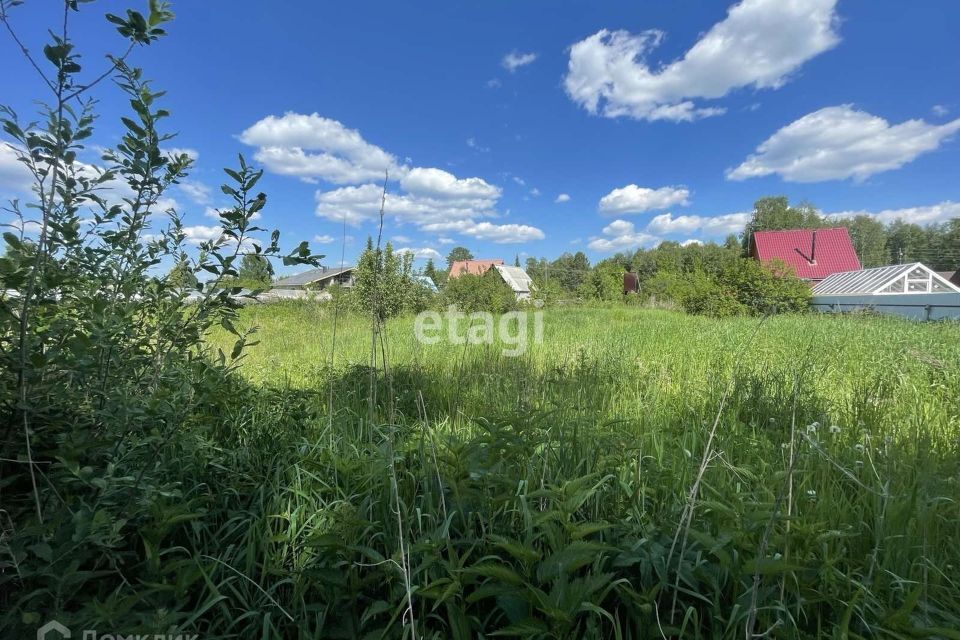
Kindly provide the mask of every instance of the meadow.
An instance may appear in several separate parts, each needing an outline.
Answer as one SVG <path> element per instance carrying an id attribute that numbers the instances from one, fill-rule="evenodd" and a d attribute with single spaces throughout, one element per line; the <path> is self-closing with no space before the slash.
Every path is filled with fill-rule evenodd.
<path id="1" fill-rule="evenodd" d="M 208 435 L 218 454 L 195 491 L 215 493 L 232 517 L 200 527 L 188 546 L 207 549 L 201 617 L 214 616 L 205 636 L 368 637 L 685 638 L 960 637 L 960 438 L 960 325 L 919 324 L 883 317 L 798 315 L 719 320 L 633 307 L 545 309 L 543 339 L 517 358 L 504 356 L 500 345 L 418 344 L 410 317 L 388 320 L 372 368 L 370 320 L 312 303 L 250 305 L 241 312 L 239 325 L 257 328 L 256 341 L 239 362 L 235 398 L 207 409 L 224 431 Z M 208 341 L 229 353 L 233 338 L 217 330 Z"/>

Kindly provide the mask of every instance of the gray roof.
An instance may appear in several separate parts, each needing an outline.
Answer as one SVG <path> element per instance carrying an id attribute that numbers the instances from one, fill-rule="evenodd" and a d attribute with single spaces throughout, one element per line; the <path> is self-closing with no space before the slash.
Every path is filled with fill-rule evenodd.
<path id="1" fill-rule="evenodd" d="M 921 263 L 895 265 L 861 270 L 836 273 L 832 274 L 813 287 L 813 295 L 877 295 L 895 293 L 953 293 L 960 292 L 958 288 Z"/>
<path id="2" fill-rule="evenodd" d="M 334 277 L 342 273 L 347 273 L 355 269 L 354 265 L 341 268 L 337 267 L 322 267 L 284 278 L 277 281 L 273 286 L 303 286 Z"/>
<path id="3" fill-rule="evenodd" d="M 520 267 L 500 265 L 495 265 L 495 267 L 505 281 L 511 288 L 515 292 L 527 292 L 531 291 L 532 284 L 532 280 L 528 274 Z"/>

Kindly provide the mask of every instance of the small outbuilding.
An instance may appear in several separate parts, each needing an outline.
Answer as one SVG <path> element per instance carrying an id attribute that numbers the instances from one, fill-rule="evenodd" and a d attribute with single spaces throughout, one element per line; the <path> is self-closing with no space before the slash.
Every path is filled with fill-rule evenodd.
<path id="1" fill-rule="evenodd" d="M 813 286 L 811 305 L 814 309 L 825 312 L 842 312 L 869 310 L 921 320 L 960 319 L 960 288 L 953 284 L 918 261 L 914 263 L 835 273 Z"/>
<path id="2" fill-rule="evenodd" d="M 525 270 L 519 267 L 511 266 L 505 266 L 501 264 L 494 267 L 506 283 L 515 293 L 517 300 L 530 300 L 533 286 L 532 280 Z"/>

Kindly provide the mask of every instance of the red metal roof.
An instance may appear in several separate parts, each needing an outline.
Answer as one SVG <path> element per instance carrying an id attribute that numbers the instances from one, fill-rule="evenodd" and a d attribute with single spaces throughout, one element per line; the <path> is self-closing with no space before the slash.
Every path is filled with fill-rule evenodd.
<path id="1" fill-rule="evenodd" d="M 503 259 L 491 259 L 489 260 L 473 260 L 455 261 L 451 266 L 448 278 L 455 278 L 463 274 L 478 275 L 482 275 L 491 268 L 496 265 L 503 265 Z"/>
<path id="2" fill-rule="evenodd" d="M 861 266 L 846 228 L 839 228 L 790 230 L 754 232 L 751 247 L 751 255 L 762 262 L 778 259 L 793 267 L 799 279 L 822 280 L 833 273 L 860 270 Z"/>

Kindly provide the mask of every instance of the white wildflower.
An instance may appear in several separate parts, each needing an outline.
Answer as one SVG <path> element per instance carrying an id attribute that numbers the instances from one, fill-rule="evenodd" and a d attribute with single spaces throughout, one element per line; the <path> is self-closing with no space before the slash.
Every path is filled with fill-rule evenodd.
<path id="1" fill-rule="evenodd" d="M 831 425 L 829 429 L 830 433 L 833 434 L 837 434 L 841 432 L 841 428 L 839 426 L 835 425 Z"/>

